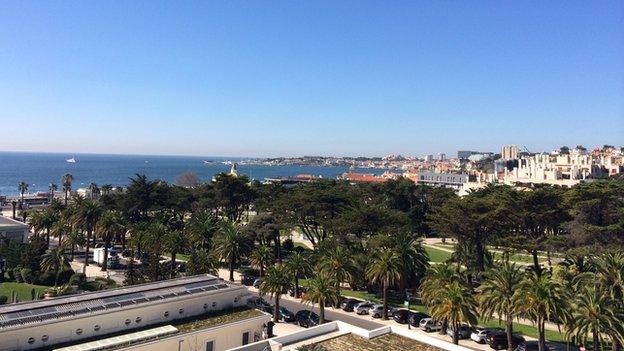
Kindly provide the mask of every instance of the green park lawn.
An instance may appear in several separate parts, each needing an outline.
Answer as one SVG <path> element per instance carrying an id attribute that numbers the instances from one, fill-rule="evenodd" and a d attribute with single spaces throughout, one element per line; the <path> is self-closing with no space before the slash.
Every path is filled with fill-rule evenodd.
<path id="1" fill-rule="evenodd" d="M 429 246 L 425 246 L 425 250 L 427 253 L 429 257 L 429 261 L 431 262 L 438 263 L 444 262 L 449 259 L 450 259 L 451 255 L 451 253 L 447 251 L 434 248 Z"/>
<path id="2" fill-rule="evenodd" d="M 13 290 L 17 293 L 17 297 L 19 301 L 31 301 L 31 290 L 34 288 L 37 294 L 41 293 L 49 287 L 45 286 L 29 284 L 25 283 L 9 282 L 2 282 L 0 285 L 0 295 L 7 296 L 9 303 L 10 301 Z"/>

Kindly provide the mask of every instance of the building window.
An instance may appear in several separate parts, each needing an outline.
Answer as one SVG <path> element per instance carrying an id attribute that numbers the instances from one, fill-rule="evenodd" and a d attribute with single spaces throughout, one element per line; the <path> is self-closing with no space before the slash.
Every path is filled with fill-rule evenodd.
<path id="1" fill-rule="evenodd" d="M 207 340 L 206 345 L 205 351 L 214 351 L 214 341 L 208 341 Z"/>
<path id="2" fill-rule="evenodd" d="M 140 323 L 142 319 L 141 317 L 136 317 L 135 321 L 136 323 Z"/>
<path id="3" fill-rule="evenodd" d="M 95 325 L 94 327 L 94 331 L 96 331 L 96 332 L 100 330 L 102 328 L 98 325 Z"/>
<path id="4" fill-rule="evenodd" d="M 234 301 L 236 304 L 239 300 L 239 297 L 235 297 Z"/>
<path id="5" fill-rule="evenodd" d="M 205 303 L 203 306 L 203 309 L 206 309 L 204 310 L 208 309 L 208 304 Z"/>
<path id="6" fill-rule="evenodd" d="M 212 302 L 212 306 L 214 309 L 217 305 L 217 303 L 216 302 Z"/>
<path id="7" fill-rule="evenodd" d="M 130 319 L 126 319 L 124 323 L 126 324 L 124 325 L 128 325 L 132 322 L 131 321 Z"/>
<path id="8" fill-rule="evenodd" d="M 247 345 L 249 342 L 249 332 L 244 332 L 242 335 L 242 345 Z"/>
<path id="9" fill-rule="evenodd" d="M 35 338 L 34 337 L 30 337 L 28 340 L 29 345 L 30 344 L 33 344 L 35 342 Z"/>
<path id="10" fill-rule="evenodd" d="M 41 339 L 42 339 L 43 342 L 47 342 L 49 340 L 49 336 L 47 335 L 43 335 Z"/>
<path id="11" fill-rule="evenodd" d="M 164 313 L 164 317 L 167 318 L 169 317 L 169 311 L 165 311 Z"/>
<path id="12" fill-rule="evenodd" d="M 80 328 L 78 328 L 77 330 L 76 328 L 76 333 L 77 335 L 81 335 L 83 332 L 84 331 Z"/>
<path id="13" fill-rule="evenodd" d="M 179 314 L 183 314 L 184 313 L 184 309 L 182 308 L 180 309 L 179 310 Z"/>

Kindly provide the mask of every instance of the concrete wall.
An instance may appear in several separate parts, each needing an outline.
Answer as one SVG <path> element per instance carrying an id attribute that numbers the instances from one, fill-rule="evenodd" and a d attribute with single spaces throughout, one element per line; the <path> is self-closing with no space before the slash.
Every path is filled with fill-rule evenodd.
<path id="1" fill-rule="evenodd" d="M 243 339 L 243 333 L 249 332 L 249 342 L 257 345 L 261 343 L 255 343 L 262 335 L 263 325 L 267 323 L 271 320 L 271 316 L 265 313 L 264 315 L 216 327 L 196 331 L 182 334 L 178 334 L 154 341 L 121 349 L 119 350 L 128 351 L 205 351 L 207 342 L 213 341 L 213 351 L 222 351 L 241 346 Z"/>
<path id="2" fill-rule="evenodd" d="M 239 289 L 220 292 L 214 290 L 209 294 L 202 294 L 179 297 L 164 301 L 112 310 L 108 312 L 82 316 L 71 319 L 62 319 L 52 322 L 37 324 L 30 327 L 26 326 L 21 326 L 15 329 L 0 329 L 0 351 L 17 350 L 28 350 L 43 347 L 49 347 L 59 343 L 74 342 L 93 337 L 105 338 L 107 334 L 123 331 L 130 332 L 134 329 L 177 319 L 195 316 L 206 312 L 222 310 L 245 305 L 248 291 L 244 286 Z M 166 318 L 165 312 L 170 312 Z M 29 344 L 29 339 L 34 341 Z"/>

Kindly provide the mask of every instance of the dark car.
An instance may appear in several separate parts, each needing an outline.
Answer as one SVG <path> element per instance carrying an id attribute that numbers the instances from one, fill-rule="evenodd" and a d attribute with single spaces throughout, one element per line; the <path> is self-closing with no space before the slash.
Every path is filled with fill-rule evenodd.
<path id="1" fill-rule="evenodd" d="M 307 288 L 302 286 L 299 286 L 298 289 L 297 293 L 298 293 L 296 297 L 299 298 L 300 298 L 307 292 Z M 296 288 L 292 287 L 288 289 L 288 292 L 289 296 L 294 297 L 295 297 L 295 289 Z"/>
<path id="2" fill-rule="evenodd" d="M 537 341 L 525 341 L 523 342 L 522 342 L 517 346 L 515 350 L 518 351 L 537 351 L 539 350 L 539 346 Z M 544 351 L 550 351 L 549 346 L 545 345 Z"/>
<path id="3" fill-rule="evenodd" d="M 410 312 L 408 310 L 404 309 L 400 309 L 396 311 L 395 311 L 392 316 L 395 322 L 399 323 L 400 324 L 404 324 L 408 323 L 409 317 Z"/>
<path id="4" fill-rule="evenodd" d="M 487 344 L 493 349 L 497 350 L 506 349 L 508 348 L 507 336 L 505 332 L 499 332 L 497 333 L 492 333 L 487 336 L 486 339 Z M 516 348 L 519 344 L 525 341 L 523 337 L 514 333 L 512 336 L 512 348 Z"/>
<path id="5" fill-rule="evenodd" d="M 254 282 L 258 277 L 254 275 L 242 275 L 241 280 L 242 285 L 248 286 L 252 286 Z"/>
<path id="6" fill-rule="evenodd" d="M 247 300 L 247 306 L 251 308 L 255 308 L 265 312 L 269 313 L 273 311 L 273 306 L 260 297 L 252 297 Z"/>
<path id="7" fill-rule="evenodd" d="M 342 310 L 348 312 L 353 312 L 354 310 L 355 305 L 359 304 L 359 303 L 363 302 L 363 301 L 355 299 L 346 299 L 342 302 L 341 306 Z"/>
<path id="8" fill-rule="evenodd" d="M 261 284 L 263 280 L 263 278 L 259 278 L 255 279 L 253 283 L 253 287 L 259 289 Z"/>
<path id="9" fill-rule="evenodd" d="M 289 322 L 294 322 L 295 320 L 295 314 L 286 308 L 284 307 L 280 307 L 279 310 L 279 319 L 280 321 Z M 270 311 L 267 311 L 267 313 L 271 313 L 272 316 L 274 313 L 274 306 L 271 306 Z"/>
<path id="10" fill-rule="evenodd" d="M 302 327 L 310 328 L 308 327 L 310 327 L 319 325 L 320 319 L 320 317 L 315 313 L 308 310 L 299 310 L 295 315 L 295 323 Z"/>
<path id="11" fill-rule="evenodd" d="M 408 317 L 408 322 L 411 326 L 415 327 L 419 327 L 419 324 L 422 319 L 426 318 L 430 318 L 430 316 L 425 313 L 421 312 L 410 312 L 409 316 Z"/>

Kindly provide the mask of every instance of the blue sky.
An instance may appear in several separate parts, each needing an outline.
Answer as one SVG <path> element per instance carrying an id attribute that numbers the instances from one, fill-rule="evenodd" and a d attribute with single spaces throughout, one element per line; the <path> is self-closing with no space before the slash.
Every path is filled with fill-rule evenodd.
<path id="1" fill-rule="evenodd" d="M 620 1 L 161 1 L 19 1 L 0 1 L 0 150 L 153 154 L 219 155 L 232 156 L 355 155 L 454 153 L 458 149 L 499 150 L 502 144 L 513 143 L 537 151 L 568 145 L 624 144 L 624 2 Z"/>

